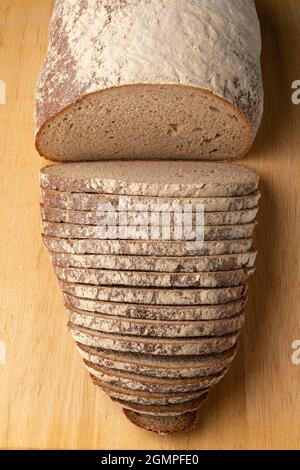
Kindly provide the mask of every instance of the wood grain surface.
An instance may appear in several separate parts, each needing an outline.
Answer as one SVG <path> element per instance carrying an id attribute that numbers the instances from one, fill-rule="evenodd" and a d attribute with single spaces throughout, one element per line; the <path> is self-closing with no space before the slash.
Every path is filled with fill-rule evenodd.
<path id="1" fill-rule="evenodd" d="M 212 449 L 280 449 L 300 448 L 300 366 L 292 363 L 292 342 L 300 338 L 300 288 L 299 284 L 300 238 L 300 106 L 291 104 L 292 82 L 300 78 L 300 0 L 256 0 L 263 33 L 263 69 L 266 98 L 263 123 L 254 147 L 243 163 L 257 171 L 261 176 L 262 199 L 256 241 L 259 252 L 256 275 L 251 284 L 246 327 L 244 331 L 238 356 L 226 378 L 218 385 L 201 411 L 198 428 L 189 434 L 162 437 L 143 432 L 129 423 L 115 404 L 93 386 L 65 326 L 63 303 L 47 254 L 41 244 L 39 212 L 39 168 L 47 163 L 39 157 L 34 147 L 34 121 L 33 117 L 35 85 L 47 45 L 47 30 L 53 2 L 49 0 L 0 0 L 0 84 L 6 84 L 6 104 L 0 104 L 0 198 L 1 229 L 0 248 L 0 336 L 2 356 L 0 363 L 0 448 L 23 449 Z"/>

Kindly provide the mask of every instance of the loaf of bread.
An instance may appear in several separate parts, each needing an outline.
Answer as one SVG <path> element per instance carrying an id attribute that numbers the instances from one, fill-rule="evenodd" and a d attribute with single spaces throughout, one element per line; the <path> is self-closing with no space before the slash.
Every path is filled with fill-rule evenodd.
<path id="1" fill-rule="evenodd" d="M 198 159 L 227 160 L 243 156 L 250 148 L 260 123 L 263 106 L 263 94 L 260 64 L 261 36 L 254 0 L 95 0 L 56 0 L 51 21 L 48 53 L 40 75 L 37 92 L 37 128 L 36 145 L 40 154 L 52 160 L 77 161 L 108 159 Z"/>

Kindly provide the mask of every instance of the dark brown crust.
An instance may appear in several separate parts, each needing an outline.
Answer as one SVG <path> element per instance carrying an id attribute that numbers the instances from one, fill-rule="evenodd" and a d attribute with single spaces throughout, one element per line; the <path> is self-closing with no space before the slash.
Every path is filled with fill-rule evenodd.
<path id="1" fill-rule="evenodd" d="M 133 424 L 147 431 L 156 433 L 161 434 L 170 434 L 180 432 L 186 432 L 190 431 L 196 427 L 197 419 L 197 412 L 192 412 L 181 415 L 177 417 L 150 417 L 146 415 L 140 414 L 129 410 L 123 409 L 123 412 L 129 421 Z"/>
<path id="2" fill-rule="evenodd" d="M 35 142 L 36 149 L 40 155 L 46 159 L 58 162 L 63 161 L 53 155 L 47 155 L 43 154 L 40 145 L 40 137 L 45 128 L 57 117 L 59 116 L 69 109 L 76 105 L 85 98 L 102 93 L 106 93 L 113 92 L 117 89 L 133 87 L 137 88 L 141 87 L 167 87 L 186 88 L 203 94 L 212 96 L 217 99 L 221 100 L 234 114 L 238 116 L 248 129 L 248 145 L 243 153 L 232 158 L 224 159 L 225 162 L 242 158 L 247 154 L 251 147 L 254 139 L 254 132 L 251 124 L 247 116 L 233 104 L 226 99 L 216 94 L 209 90 L 201 88 L 183 85 L 169 84 L 139 84 L 130 85 L 117 86 L 101 90 L 80 96 L 77 100 L 71 103 L 59 111 L 54 115 L 49 117 L 37 131 Z M 72 160 L 68 160 L 68 162 L 72 162 Z"/>

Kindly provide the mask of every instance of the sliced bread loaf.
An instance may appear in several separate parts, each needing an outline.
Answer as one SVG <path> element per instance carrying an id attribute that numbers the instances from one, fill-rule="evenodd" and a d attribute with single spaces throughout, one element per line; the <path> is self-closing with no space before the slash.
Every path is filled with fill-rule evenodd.
<path id="1" fill-rule="evenodd" d="M 188 8 L 179 0 L 166 1 L 142 0 L 138 1 L 122 0 L 111 2 L 96 0 L 57 0 L 55 4 L 50 29 L 48 53 L 40 76 L 37 93 L 37 150 L 48 159 L 79 161 L 87 160 L 140 158 L 157 159 L 229 159 L 242 156 L 249 150 L 259 125 L 262 113 L 263 97 L 260 63 L 261 38 L 254 0 L 189 0 Z"/>

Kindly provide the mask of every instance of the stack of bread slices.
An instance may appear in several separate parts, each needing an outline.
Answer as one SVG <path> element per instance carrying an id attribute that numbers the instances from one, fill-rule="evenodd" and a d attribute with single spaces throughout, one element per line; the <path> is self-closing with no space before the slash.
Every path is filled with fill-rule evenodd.
<path id="1" fill-rule="evenodd" d="M 194 426 L 197 410 L 206 398 L 210 389 L 223 377 L 235 355 L 239 333 L 243 325 L 248 276 L 253 272 L 256 256 L 252 241 L 259 198 L 257 174 L 244 167 L 223 162 L 243 157 L 251 147 L 259 127 L 263 110 L 263 89 L 260 63 L 261 33 L 254 0 L 138 0 L 56 0 L 50 25 L 49 48 L 39 77 L 36 99 L 36 148 L 45 159 L 64 162 L 41 170 L 43 242 L 50 253 L 64 298 L 69 328 L 94 383 L 122 406 L 128 419 L 146 430 L 163 433 L 188 430 Z"/>
<path id="2" fill-rule="evenodd" d="M 197 410 L 206 398 L 210 389 L 223 377 L 235 355 L 239 334 L 245 320 L 244 312 L 247 293 L 247 279 L 254 269 L 256 255 L 252 240 L 259 199 L 257 175 L 249 169 L 228 163 L 200 162 L 134 162 L 110 162 L 71 163 L 46 167 L 41 172 L 41 211 L 43 223 L 43 243 L 49 251 L 64 299 L 69 328 L 94 383 L 122 406 L 127 417 L 137 425 L 151 431 L 163 433 L 188 430 L 194 425 Z M 171 207 L 167 218 L 164 213 Z"/>

